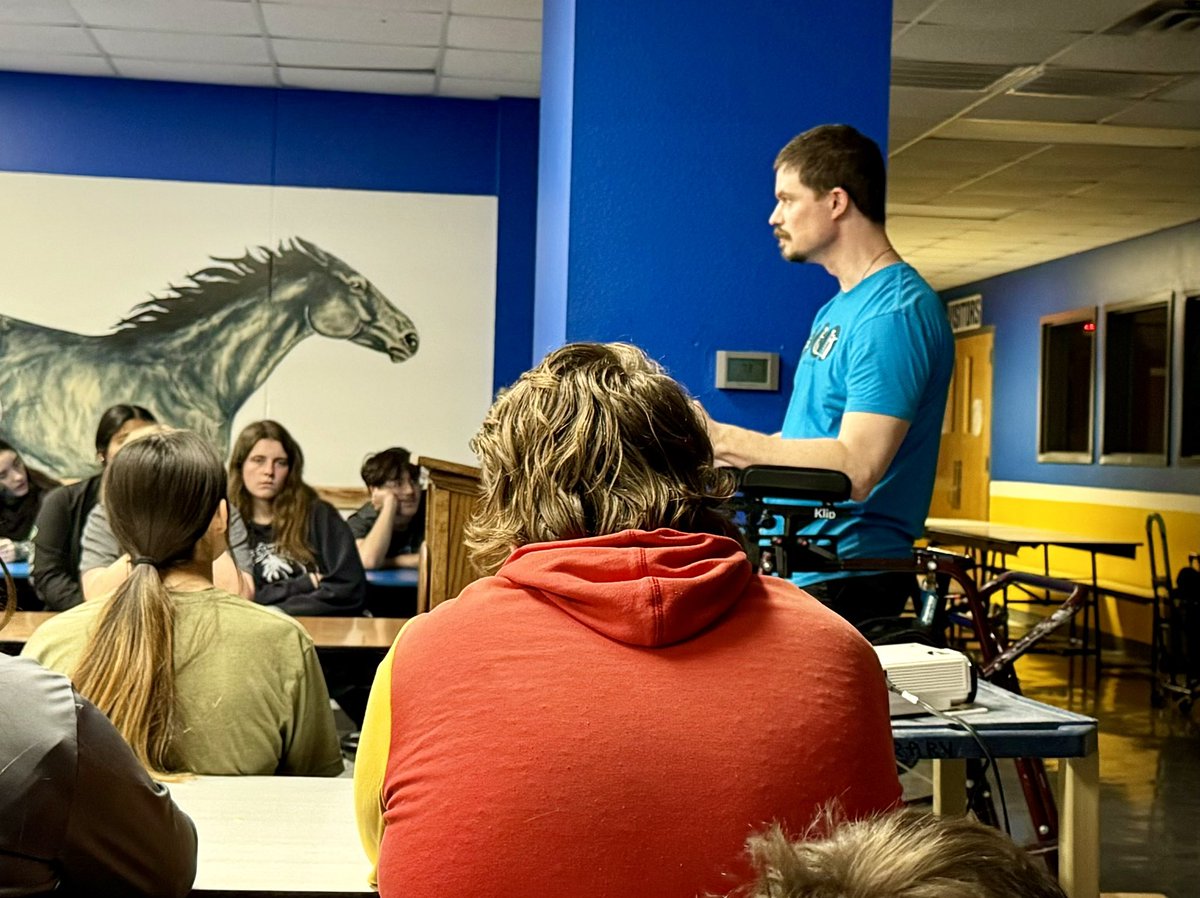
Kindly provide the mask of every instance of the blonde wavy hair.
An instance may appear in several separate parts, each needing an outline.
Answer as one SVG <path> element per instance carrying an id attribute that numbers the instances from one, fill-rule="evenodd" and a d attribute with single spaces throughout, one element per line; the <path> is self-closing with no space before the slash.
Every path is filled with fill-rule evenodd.
<path id="1" fill-rule="evenodd" d="M 466 546 L 474 564 L 482 573 L 493 573 L 516 548 L 528 544 L 616 533 L 625 530 L 666 528 L 739 537 L 723 507 L 734 491 L 733 475 L 714 466 L 712 447 L 704 423 L 685 391 L 639 348 L 625 343 L 573 343 L 553 352 L 497 398 L 471 445 L 481 461 L 481 499 L 466 529 Z"/>
<path id="2" fill-rule="evenodd" d="M 734 893 L 739 898 L 1066 898 L 1043 862 L 1034 859 L 1002 832 L 965 817 L 940 817 L 914 810 L 903 810 L 867 819 L 836 822 L 836 814 L 827 811 L 804 838 L 791 842 L 777 826 L 747 841 L 747 849 L 760 879 L 754 886 Z"/>

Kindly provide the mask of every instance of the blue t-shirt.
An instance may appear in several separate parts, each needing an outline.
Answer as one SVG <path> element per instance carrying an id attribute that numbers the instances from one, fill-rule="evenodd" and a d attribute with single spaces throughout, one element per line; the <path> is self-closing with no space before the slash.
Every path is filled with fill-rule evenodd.
<path id="1" fill-rule="evenodd" d="M 849 291 L 840 293 L 819 310 L 797 366 L 793 392 L 781 431 L 783 438 L 837 438 L 845 412 L 864 412 L 891 416 L 910 422 L 909 429 L 887 471 L 864 502 L 839 505 L 836 521 L 817 520 L 802 533 L 836 538 L 836 553 L 843 558 L 904 558 L 923 531 L 933 487 L 948 387 L 954 368 L 955 343 L 942 301 L 911 266 L 899 262 L 870 275 Z M 792 578 L 802 584 L 849 574 L 800 574 Z"/>

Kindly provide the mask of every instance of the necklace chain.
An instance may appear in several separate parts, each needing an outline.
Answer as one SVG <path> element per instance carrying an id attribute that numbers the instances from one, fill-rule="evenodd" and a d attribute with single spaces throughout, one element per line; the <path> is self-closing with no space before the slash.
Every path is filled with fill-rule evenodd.
<path id="1" fill-rule="evenodd" d="M 865 268 L 860 276 L 859 281 L 860 283 L 865 278 L 872 267 L 882 258 L 890 252 L 894 252 L 892 247 L 888 246 L 871 260 Z"/>

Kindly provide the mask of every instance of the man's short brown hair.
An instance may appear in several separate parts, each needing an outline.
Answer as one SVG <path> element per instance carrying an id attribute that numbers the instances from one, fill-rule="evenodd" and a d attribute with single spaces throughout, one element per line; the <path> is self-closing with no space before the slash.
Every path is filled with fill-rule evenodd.
<path id="1" fill-rule="evenodd" d="M 831 124 L 815 127 L 793 138 L 779 153 L 775 161 L 775 169 L 789 169 L 795 171 L 803 184 L 821 197 L 837 186 L 843 189 L 857 208 L 870 220 L 881 225 L 885 222 L 886 188 L 886 169 L 882 153 L 876 143 L 849 125 Z"/>

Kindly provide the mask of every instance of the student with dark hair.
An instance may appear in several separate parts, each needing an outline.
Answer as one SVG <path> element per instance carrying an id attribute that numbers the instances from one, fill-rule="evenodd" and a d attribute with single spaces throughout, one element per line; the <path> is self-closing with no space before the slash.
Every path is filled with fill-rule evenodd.
<path id="1" fill-rule="evenodd" d="M 746 898 L 1002 898 L 1066 898 L 1042 862 L 1036 861 L 1000 831 L 964 817 L 939 817 L 916 811 L 902 811 L 877 817 L 838 824 L 827 834 L 790 841 L 777 825 L 763 835 L 749 839 L 747 847 L 759 877 L 756 886 L 741 893 Z"/>
<path id="2" fill-rule="evenodd" d="M 359 615 L 365 603 L 365 574 L 349 526 L 329 503 L 322 501 L 303 479 L 303 452 L 285 428 L 276 421 L 266 420 L 248 424 L 235 441 L 228 468 L 228 494 L 247 525 L 254 567 L 255 601 L 294 615 Z"/>
<path id="3" fill-rule="evenodd" d="M 22 560 L 28 557 L 35 519 L 43 498 L 49 491 L 58 486 L 56 481 L 37 470 L 27 467 L 17 450 L 6 441 L 0 439 L 0 559 L 5 561 Z"/>
<path id="4" fill-rule="evenodd" d="M 98 598 L 116 589 L 130 575 L 132 568 L 130 555 L 122 550 L 108 521 L 102 497 L 88 514 L 81 537 L 80 572 L 82 592 L 85 600 Z M 251 561 L 246 526 L 234 507 L 230 507 L 228 535 L 229 547 L 214 560 L 212 574 L 214 585 L 220 589 L 252 599 L 254 592 Z M 173 429 L 162 425 L 147 425 L 133 432 L 128 439 L 134 440 L 152 431 L 167 432 Z"/>
<path id="5" fill-rule="evenodd" d="M 682 388 L 634 346 L 575 343 L 555 351 L 497 398 L 473 444 L 481 464 L 481 496 L 467 531 L 467 550 L 485 577 L 405 626 L 376 674 L 355 764 L 355 796 L 362 844 L 377 868 L 380 895 L 607 898 L 634 895 L 679 898 L 726 890 L 724 874 L 739 860 L 746 835 L 772 818 L 802 826 L 832 798 L 856 818 L 892 807 L 900 798 L 883 672 L 872 648 L 848 623 L 786 581 L 755 574 L 723 508 L 733 489 L 732 476 L 716 467 L 703 420 Z"/>
<path id="6" fill-rule="evenodd" d="M 413 567 L 417 566 L 419 548 L 424 539 L 425 523 L 424 495 L 420 483 L 420 467 L 411 463 L 411 456 L 407 449 L 397 447 L 384 450 L 367 458 L 362 465 L 361 476 L 370 493 L 370 501 L 357 510 L 347 521 L 354 536 L 359 554 L 365 569 Z"/>
<path id="7" fill-rule="evenodd" d="M 173 803 L 167 789 L 151 779 L 107 717 L 74 690 L 66 676 L 49 671 L 32 660 L 0 654 L 0 774 L 0 894 L 7 896 L 59 895 L 64 896 L 183 896 L 189 894 L 196 872 L 197 842 L 193 822 Z M 6 602 L 0 612 L 0 631 L 7 624 L 16 606 L 16 587 L 5 569 Z"/>
<path id="8" fill-rule="evenodd" d="M 147 769 L 160 774 L 191 773 L 221 775 L 338 775 L 343 768 L 327 692 L 311 639 L 298 623 L 212 586 L 212 561 L 225 549 L 228 518 L 224 469 L 214 450 L 198 435 L 184 430 L 137 436 L 112 459 L 104 480 L 104 501 L 115 535 L 132 557 L 132 573 L 110 598 L 90 601 L 42 623 L 22 652 L 73 678 L 76 688 L 110 718 Z"/>
<path id="9" fill-rule="evenodd" d="M 98 501 L 102 472 L 78 482 L 54 490 L 46 498 L 36 520 L 37 531 L 34 543 L 35 550 L 30 575 L 37 595 L 48 608 L 61 611 L 79 604 L 83 601 L 79 570 L 82 531 L 89 513 Z M 120 404 L 104 410 L 97 428 L 95 443 L 97 456 L 102 468 L 133 431 L 157 421 L 153 413 L 140 405 Z"/>

